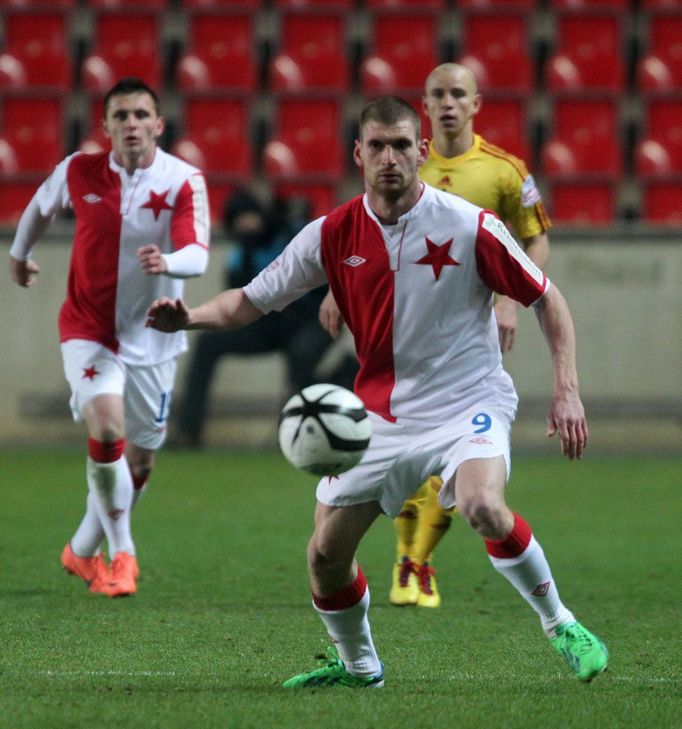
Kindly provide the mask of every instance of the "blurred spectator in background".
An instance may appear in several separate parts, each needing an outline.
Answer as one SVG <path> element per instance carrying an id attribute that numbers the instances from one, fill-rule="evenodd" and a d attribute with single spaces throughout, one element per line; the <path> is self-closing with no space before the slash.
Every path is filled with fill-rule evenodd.
<path id="1" fill-rule="evenodd" d="M 232 331 L 204 331 L 196 339 L 186 374 L 175 434 L 172 443 L 175 447 L 200 448 L 207 414 L 208 397 L 216 366 L 222 357 L 233 355 L 259 355 L 282 351 L 286 358 L 288 395 L 320 380 L 315 369 L 334 341 L 318 322 L 318 309 L 325 292 L 324 287 L 296 301 L 281 312 L 273 312 L 244 328 Z M 274 259 L 309 219 L 309 207 L 306 203 L 276 199 L 269 205 L 262 203 L 256 195 L 246 189 L 239 189 L 227 200 L 224 213 L 224 229 L 231 244 L 226 261 L 225 287 L 242 287 Z M 331 381 L 352 389 L 357 364 L 354 357 L 344 357 L 334 374 L 325 373 L 324 381 Z"/>

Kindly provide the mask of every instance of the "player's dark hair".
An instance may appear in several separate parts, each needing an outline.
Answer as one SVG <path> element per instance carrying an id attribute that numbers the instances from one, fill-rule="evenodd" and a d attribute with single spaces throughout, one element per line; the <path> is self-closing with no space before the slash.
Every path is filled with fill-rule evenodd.
<path id="1" fill-rule="evenodd" d="M 372 121 L 388 126 L 392 126 L 401 121 L 408 120 L 413 123 L 417 141 L 420 137 L 421 131 L 420 117 L 412 105 L 403 99 L 395 96 L 388 95 L 374 99 L 366 104 L 362 110 L 360 117 L 360 125 L 359 134 L 362 139 L 362 131 L 366 124 Z"/>
<path id="2" fill-rule="evenodd" d="M 106 94 L 103 101 L 103 106 L 105 118 L 110 99 L 115 96 L 127 95 L 137 93 L 146 93 L 151 97 L 154 103 L 156 113 L 160 114 L 160 105 L 159 98 L 156 92 L 143 81 L 136 77 L 126 77 L 118 81 Z"/>

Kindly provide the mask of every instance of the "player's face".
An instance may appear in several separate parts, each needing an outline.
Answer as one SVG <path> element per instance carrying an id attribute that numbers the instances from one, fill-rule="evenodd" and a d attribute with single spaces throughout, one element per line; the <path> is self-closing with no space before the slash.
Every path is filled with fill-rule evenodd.
<path id="1" fill-rule="evenodd" d="M 163 119 L 157 113 L 153 98 L 148 93 L 138 92 L 130 94 L 113 96 L 109 100 L 104 121 L 104 131 L 111 141 L 115 159 L 128 169 L 148 166 L 153 162 L 157 140 L 163 131 L 164 125 Z"/>
<path id="2" fill-rule="evenodd" d="M 422 164 L 428 153 L 426 142 L 417 140 L 415 127 L 410 120 L 405 119 L 393 125 L 386 125 L 373 121 L 367 122 L 363 128 L 360 140 L 356 140 L 354 154 L 355 162 L 363 171 L 366 186 L 380 195 L 390 200 L 399 198 L 411 187 L 418 183 L 418 167 Z"/>
<path id="3" fill-rule="evenodd" d="M 447 69 L 438 69 L 431 74 L 426 83 L 424 99 L 424 109 L 431 121 L 434 136 L 440 133 L 457 136 L 471 123 L 471 119 L 480 107 L 481 100 L 480 95 L 476 93 L 474 80 L 469 71 L 461 66 Z"/>

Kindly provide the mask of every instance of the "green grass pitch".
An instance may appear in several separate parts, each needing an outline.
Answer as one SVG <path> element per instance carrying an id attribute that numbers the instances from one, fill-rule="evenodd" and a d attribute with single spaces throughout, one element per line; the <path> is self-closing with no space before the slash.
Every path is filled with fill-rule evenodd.
<path id="1" fill-rule="evenodd" d="M 375 691 L 333 689 L 295 692 L 281 689 L 283 679 L 315 665 L 314 656 L 326 647 L 324 628 L 310 606 L 304 551 L 311 530 L 315 480 L 295 472 L 278 454 L 185 453 L 162 452 L 150 489 L 134 514 L 134 531 L 143 575 L 136 598 L 112 600 L 89 594 L 81 582 L 60 570 L 59 553 L 81 517 L 85 495 L 83 454 L 70 450 L 0 451 L 0 727 L 95 728 L 378 729 L 589 727 L 596 729 L 679 728 L 682 724 L 682 498 L 682 460 L 671 458 L 588 458 L 576 464 L 549 458 L 516 457 L 507 501 L 531 523 L 550 560 L 562 597 L 579 618 L 607 642 L 612 656 L 609 671 L 587 686 L 574 679 L 543 637 L 536 616 L 489 564 L 480 539 L 457 518 L 435 557 L 444 603 L 440 610 L 394 609 L 387 600 L 394 545 L 392 522 L 385 518 L 377 522 L 361 546 L 360 559 L 372 590 L 371 618 L 375 640 L 386 667 L 386 688 Z"/>

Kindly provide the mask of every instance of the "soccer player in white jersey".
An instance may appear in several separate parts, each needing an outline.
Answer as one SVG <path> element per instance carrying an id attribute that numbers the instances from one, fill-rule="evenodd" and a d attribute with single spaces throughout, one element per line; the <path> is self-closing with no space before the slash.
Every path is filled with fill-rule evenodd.
<path id="1" fill-rule="evenodd" d="M 36 192 L 21 217 L 10 253 L 11 278 L 23 288 L 36 284 L 39 267 L 31 256 L 32 249 L 54 215 L 72 209 L 76 220 L 66 297 L 59 314 L 59 330 L 65 375 L 71 389 L 70 404 L 75 421 L 84 421 L 87 429 L 87 503 L 85 516 L 61 554 L 62 566 L 88 583 L 90 591 L 112 597 L 134 595 L 139 572 L 130 519 L 131 511 L 144 489 L 155 462 L 155 453 L 164 442 L 177 356 L 187 348 L 184 333 L 167 337 L 144 326 L 149 301 L 158 296 L 181 297 L 185 278 L 200 275 L 207 267 L 210 225 L 205 179 L 200 171 L 156 146 L 164 128 L 157 94 L 139 79 L 125 78 L 112 87 L 104 98 L 104 131 L 111 141 L 112 151 L 95 154 L 74 153 L 61 162 Z M 109 566 L 99 548 L 106 537 L 111 561 Z"/>
<path id="2" fill-rule="evenodd" d="M 426 140 L 420 140 L 418 115 L 405 100 L 384 96 L 364 106 L 353 158 L 363 173 L 365 193 L 307 225 L 276 260 L 244 288 L 229 290 L 190 310 L 180 299 L 160 298 L 150 306 L 148 325 L 162 331 L 229 328 L 245 325 L 270 311 L 281 309 L 308 290 L 328 283 L 354 338 L 360 368 L 355 388 L 370 412 L 374 431 L 368 450 L 359 465 L 336 478 L 323 478 L 318 485 L 314 531 L 307 551 L 313 603 L 334 644 L 323 667 L 290 678 L 284 685 L 292 688 L 326 686 L 382 687 L 384 669 L 375 647 L 368 622 L 369 589 L 355 555 L 362 536 L 381 513 L 394 517 L 416 484 L 437 473 L 444 480 L 439 499 L 445 508 L 456 503 L 463 518 L 482 538 L 493 567 L 508 580 L 537 613 L 546 636 L 581 680 L 588 681 L 606 669 L 608 652 L 602 642 L 579 623 L 560 599 L 548 562 L 528 523 L 506 505 L 504 494 L 510 466 L 510 431 L 518 400 L 510 377 L 503 369 L 493 305 L 493 290 L 534 308 L 552 356 L 554 387 L 548 414 L 548 434 L 558 433 L 563 454 L 572 460 L 582 456 L 589 434 L 578 388 L 572 318 L 562 294 L 528 258 L 500 219 L 493 213 L 419 181 L 418 169 L 429 153 Z"/>

